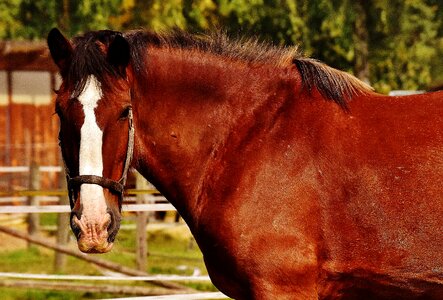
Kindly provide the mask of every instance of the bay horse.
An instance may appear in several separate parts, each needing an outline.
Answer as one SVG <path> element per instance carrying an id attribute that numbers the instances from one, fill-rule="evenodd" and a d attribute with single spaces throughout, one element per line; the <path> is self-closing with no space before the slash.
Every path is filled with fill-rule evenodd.
<path id="1" fill-rule="evenodd" d="M 177 209 L 187 223 L 203 253 L 206 266 L 213 283 L 225 294 L 236 299 L 443 299 L 443 92 L 400 97 L 390 97 L 378 94 L 356 78 L 303 55 L 295 48 L 274 47 L 251 40 L 230 40 L 223 34 L 193 35 L 180 31 L 157 33 L 140 30 L 122 33 L 108 30 L 89 32 L 68 41 L 56 28 L 48 34 L 49 49 L 63 80 L 56 99 L 56 112 L 60 119 L 60 144 L 65 163 L 72 208 L 71 226 L 82 252 L 109 252 L 119 227 L 122 195 L 127 169 L 131 165 L 157 187 Z"/>

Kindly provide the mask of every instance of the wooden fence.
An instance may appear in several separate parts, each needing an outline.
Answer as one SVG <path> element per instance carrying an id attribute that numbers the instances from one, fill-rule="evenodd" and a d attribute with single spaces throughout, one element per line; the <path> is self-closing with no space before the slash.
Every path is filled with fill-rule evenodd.
<path id="1" fill-rule="evenodd" d="M 0 278 L 7 279 L 0 281 L 0 286 L 7 287 L 32 288 L 63 291 L 64 290 L 78 290 L 90 292 L 109 293 L 132 295 L 165 295 L 163 299 L 223 299 L 227 298 L 221 293 L 195 293 L 195 290 L 179 285 L 170 281 L 210 281 L 208 276 L 149 275 L 141 271 L 135 270 L 104 260 L 82 254 L 67 247 L 54 244 L 44 239 L 37 237 L 33 237 L 25 233 L 23 233 L 0 225 L 0 232 L 6 233 L 18 238 L 22 238 L 44 247 L 58 251 L 92 263 L 104 268 L 129 276 L 101 276 L 67 275 L 29 274 L 0 272 Z M 137 281 L 150 282 L 158 287 L 153 287 L 125 286 L 105 285 L 76 283 L 71 281 Z M 148 299 L 157 299 L 155 298 L 145 298 Z"/>
<path id="2" fill-rule="evenodd" d="M 9 287 L 37 287 L 43 289 L 57 290 L 76 289 L 92 292 L 123 293 L 129 295 L 156 295 L 157 299 L 223 299 L 227 297 L 220 293 L 198 293 L 194 290 L 173 282 L 176 281 L 209 281 L 209 276 L 192 276 L 160 275 L 150 276 L 144 272 L 147 264 L 147 240 L 146 227 L 148 223 L 149 212 L 168 211 L 176 211 L 170 203 L 164 203 L 164 198 L 140 176 L 136 176 L 135 189 L 128 189 L 125 193 L 125 201 L 122 208 L 123 212 L 136 212 L 136 227 L 137 237 L 136 264 L 137 268 L 133 269 L 91 256 L 87 256 L 67 246 L 69 230 L 69 208 L 64 176 L 59 176 L 61 189 L 53 190 L 42 190 L 40 184 L 42 180 L 42 174 L 50 172 L 61 172 L 62 168 L 58 166 L 39 166 L 35 163 L 30 166 L 8 167 L 0 167 L 0 175 L 7 173 L 14 174 L 26 172 L 29 176 L 29 185 L 27 190 L 20 190 L 0 192 L 0 214 L 28 214 L 27 220 L 28 228 L 26 233 L 0 225 L 0 232 L 25 240 L 30 244 L 36 244 L 56 251 L 55 264 L 55 269 L 58 273 L 63 269 L 66 255 L 70 255 L 114 272 L 125 275 L 116 277 L 102 276 L 61 275 L 0 273 L 0 278 L 5 278 L 0 282 L 0 286 Z M 59 213 L 57 236 L 57 241 L 54 243 L 38 235 L 39 227 L 39 213 Z M 86 284 L 67 282 L 59 282 L 71 280 L 89 281 L 120 280 L 148 281 L 158 286 L 154 288 L 134 287 L 126 286 L 113 287 L 108 285 Z M 148 297 L 143 297 L 147 299 L 155 299 Z M 162 200 L 163 203 L 155 203 Z"/>
<path id="3" fill-rule="evenodd" d="M 10 167 L 0 166 L 0 174 L 13 174 L 24 173 L 29 175 L 28 186 L 28 190 L 20 190 L 0 192 L 0 213 L 18 213 L 27 214 L 28 235 L 35 236 L 39 231 L 39 213 L 59 213 L 57 228 L 57 242 L 61 245 L 66 245 L 68 241 L 69 229 L 69 214 L 70 210 L 66 187 L 66 182 L 64 176 L 58 176 L 59 184 L 59 190 L 42 190 L 41 185 L 43 174 L 50 173 L 62 173 L 62 167 L 58 166 L 40 166 L 34 162 L 29 166 L 20 166 Z M 169 211 L 175 211 L 175 209 L 170 203 L 155 203 L 160 201 L 164 202 L 167 200 L 159 194 L 141 175 L 137 173 L 135 181 L 135 189 L 130 189 L 125 192 L 126 200 L 130 199 L 130 204 L 125 200 L 121 209 L 125 212 L 137 212 L 136 248 L 137 266 L 139 270 L 145 269 L 147 264 L 147 239 L 146 228 L 149 217 L 148 212 Z M 62 270 L 65 263 L 64 257 L 58 253 L 56 257 L 55 267 L 58 271 Z M 44 200 L 56 205 L 40 205 Z M 18 200 L 21 202 L 26 202 L 27 205 L 16 205 Z M 8 202 L 15 205 L 4 205 Z"/>

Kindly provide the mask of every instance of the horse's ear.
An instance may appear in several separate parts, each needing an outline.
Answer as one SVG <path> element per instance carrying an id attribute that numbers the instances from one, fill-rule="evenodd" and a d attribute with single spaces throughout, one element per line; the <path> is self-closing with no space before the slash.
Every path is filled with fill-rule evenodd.
<path id="1" fill-rule="evenodd" d="M 63 35 L 57 28 L 53 28 L 48 35 L 47 41 L 50 52 L 53 59 L 55 63 L 59 68 L 61 74 L 63 77 L 68 68 L 72 58 L 73 48 L 71 44 Z"/>
<path id="2" fill-rule="evenodd" d="M 111 43 L 108 48 L 107 58 L 109 63 L 114 66 L 122 70 L 126 68 L 129 63 L 130 59 L 130 47 L 128 42 L 122 35 L 117 35 Z"/>

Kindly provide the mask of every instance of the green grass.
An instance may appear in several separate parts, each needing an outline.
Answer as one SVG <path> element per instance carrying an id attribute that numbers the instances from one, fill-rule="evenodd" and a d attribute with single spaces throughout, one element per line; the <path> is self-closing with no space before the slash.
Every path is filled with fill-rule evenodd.
<path id="1" fill-rule="evenodd" d="M 1 297 L 2 300 L 57 300 L 61 299 L 66 300 L 70 300 L 87 299 L 88 296 L 81 292 L 65 292 L 49 291 L 29 290 L 25 291 L 17 289 L 0 289 Z M 102 294 L 100 297 L 104 295 Z"/>
<path id="2" fill-rule="evenodd" d="M 202 275 L 207 274 L 202 258 L 202 254 L 188 233 L 182 229 L 173 228 L 162 230 L 150 230 L 148 236 L 148 265 L 146 271 L 151 274 L 167 274 L 192 275 L 195 269 L 199 269 Z M 0 272 L 41 273 L 54 274 L 54 251 L 35 246 L 28 248 L 9 250 L 2 250 L 0 242 Z M 93 299 L 109 297 L 116 297 L 120 295 L 89 294 L 82 292 L 65 291 L 67 292 L 49 291 L 27 290 L 15 288 L 8 288 L 0 287 L 1 300 L 18 299 L 28 300 L 41 299 Z M 98 258 L 109 260 L 135 269 L 135 230 L 120 230 L 113 249 L 110 253 L 98 255 Z M 63 274 L 102 275 L 95 267 L 81 260 L 69 256 Z M 217 291 L 211 283 L 202 282 L 192 283 L 183 283 L 200 291 Z M 41 224 L 48 226 L 55 225 L 56 219 L 53 215 L 42 215 Z M 145 283 L 118 282 L 114 284 L 150 286 Z M 131 223 L 125 220 L 125 224 Z"/>
<path id="3" fill-rule="evenodd" d="M 57 218 L 58 214 L 54 213 L 44 213 L 40 214 L 40 225 L 43 226 L 53 225 L 54 227 L 57 223 Z"/>

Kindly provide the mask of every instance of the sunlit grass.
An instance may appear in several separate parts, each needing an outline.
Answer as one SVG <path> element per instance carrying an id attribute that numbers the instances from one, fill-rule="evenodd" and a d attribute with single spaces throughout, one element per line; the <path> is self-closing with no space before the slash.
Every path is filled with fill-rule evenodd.
<path id="1" fill-rule="evenodd" d="M 152 274 L 167 274 L 188 275 L 197 274 L 206 275 L 207 271 L 204 265 L 201 252 L 185 227 L 181 226 L 161 227 L 148 231 L 148 262 L 145 272 Z M 54 274 L 54 260 L 55 252 L 41 247 L 34 246 L 15 249 L 4 250 L 0 249 L 0 272 L 38 273 L 49 274 Z M 0 287 L 1 299 L 33 299 L 91 299 L 103 297 L 109 297 L 118 295 L 91 294 L 89 293 L 68 291 L 66 292 L 27 290 L 15 288 L 8 288 Z M 135 245 L 135 230 L 129 230 L 121 229 L 113 249 L 109 254 L 95 255 L 99 258 L 108 260 L 132 268 L 136 268 Z M 103 275 L 99 269 L 84 261 L 71 257 L 67 257 L 67 262 L 62 274 Z M 184 285 L 203 291 L 217 291 L 211 283 L 201 282 L 188 282 Z M 41 217 L 41 224 L 47 227 L 54 226 L 57 220 L 53 215 L 48 214 Z M 114 283 L 117 284 L 150 286 L 146 283 L 133 282 Z M 44 235 L 53 238 L 55 232 L 49 233 L 45 232 Z M 133 224 L 130 220 L 125 220 L 124 225 Z M 71 240 L 71 246 L 75 248 L 75 242 Z"/>

